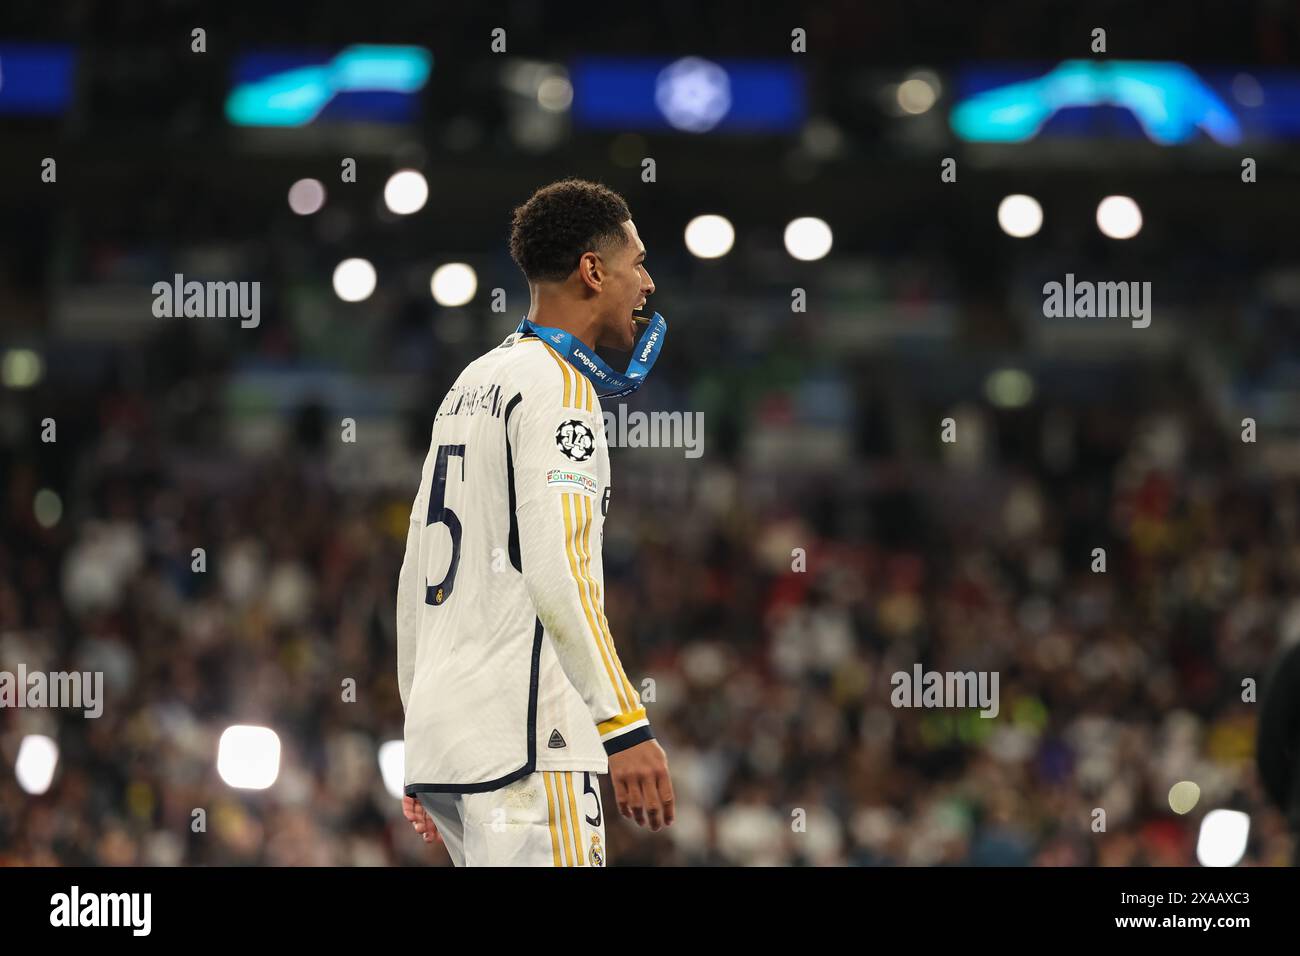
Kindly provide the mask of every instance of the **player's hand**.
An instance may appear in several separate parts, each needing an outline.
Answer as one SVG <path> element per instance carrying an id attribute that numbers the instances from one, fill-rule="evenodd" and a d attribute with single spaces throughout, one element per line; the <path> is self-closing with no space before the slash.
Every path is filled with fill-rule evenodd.
<path id="1" fill-rule="evenodd" d="M 657 741 L 651 739 L 614 754 L 608 758 L 609 771 L 620 813 L 625 817 L 634 819 L 638 826 L 648 825 L 653 832 L 672 824 L 675 818 L 674 797 L 665 753 Z"/>
<path id="2" fill-rule="evenodd" d="M 438 833 L 432 819 L 418 800 L 409 796 L 403 796 L 402 801 L 403 814 L 411 823 L 415 831 L 420 834 L 426 843 L 442 842 L 442 838 Z"/>

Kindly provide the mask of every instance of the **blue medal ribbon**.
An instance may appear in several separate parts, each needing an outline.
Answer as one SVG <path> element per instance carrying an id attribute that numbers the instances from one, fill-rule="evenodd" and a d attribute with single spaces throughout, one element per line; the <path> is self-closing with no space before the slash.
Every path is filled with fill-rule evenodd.
<path id="1" fill-rule="evenodd" d="M 660 353 L 666 336 L 667 322 L 659 313 L 655 312 L 634 346 L 627 370 L 622 373 L 614 371 L 591 349 L 569 332 L 557 328 L 535 325 L 525 317 L 516 331 L 525 335 L 531 334 L 545 341 L 558 351 L 591 382 L 600 398 L 618 398 L 633 393 L 643 384 Z"/>

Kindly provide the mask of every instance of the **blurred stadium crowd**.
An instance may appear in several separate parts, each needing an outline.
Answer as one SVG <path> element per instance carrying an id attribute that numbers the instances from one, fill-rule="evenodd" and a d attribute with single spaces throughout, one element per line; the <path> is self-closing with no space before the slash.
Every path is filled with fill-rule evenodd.
<path id="1" fill-rule="evenodd" d="M 1282 818 L 1263 801 L 1253 768 L 1254 705 L 1242 702 L 1241 678 L 1261 677 L 1278 646 L 1300 638 L 1297 484 L 1269 478 L 1182 357 L 1095 366 L 1092 393 L 1069 396 L 1069 363 L 1037 376 L 1035 400 L 1010 408 L 971 389 L 954 405 L 945 393 L 989 356 L 945 347 L 921 361 L 900 353 L 828 365 L 817 317 L 738 307 L 711 326 L 678 294 L 668 353 L 639 403 L 703 409 L 706 453 L 696 461 L 673 449 L 613 449 L 614 495 L 605 543 L 609 616 L 630 676 L 655 681 L 650 715 L 672 761 L 680 821 L 664 835 L 644 835 L 614 815 L 608 828 L 612 862 L 699 864 L 1189 864 L 1199 815 L 1208 806 L 1236 806 L 1253 818 L 1247 863 L 1283 864 L 1290 846 Z M 211 344 L 173 325 L 146 349 L 118 355 L 92 384 L 6 393 L 0 466 L 6 478 L 0 557 L 0 659 L 105 672 L 109 699 L 98 721 L 49 710 L 0 712 L 0 752 L 10 764 L 21 732 L 54 732 L 63 754 L 51 792 L 33 798 L 0 776 L 0 863 L 387 864 L 440 858 L 414 837 L 379 778 L 376 747 L 402 733 L 394 676 L 393 599 L 407 513 L 433 401 L 408 406 L 407 461 L 379 488 L 349 484 L 337 460 L 372 452 L 336 441 L 332 415 L 313 402 L 296 409 L 286 443 L 260 454 L 238 452 L 239 412 L 210 408 L 197 435 L 187 402 L 198 386 L 176 357 L 215 366 Z M 999 671 L 1001 716 L 891 708 L 889 676 L 919 661 L 928 669 Z M 266 723 L 285 740 L 280 781 L 268 792 L 243 795 L 222 785 L 213 766 L 217 735 L 231 722 Z M 425 357 L 428 396 L 440 395 L 464 360 L 508 332 L 510 321 L 483 312 L 459 345 L 403 344 Z M 1251 343 L 1231 332 L 1240 354 L 1286 354 L 1295 341 L 1285 322 L 1259 325 Z M 1167 790 L 1182 778 L 1200 785 L 1203 804 L 1185 819 L 1169 811 Z M 38 487 L 63 488 L 63 519 L 42 527 L 31 506 Z M 57 444 L 39 444 L 34 422 L 47 413 L 60 423 Z M 1183 316 L 1214 344 L 1214 308 Z M 372 330 L 399 342 L 400 307 Z M 957 444 L 939 442 L 939 418 L 958 421 Z M 688 277 L 659 269 L 660 289 L 689 285 Z M 1093 547 L 1107 548 L 1107 573 L 1091 572 Z M 207 572 L 192 572 L 192 547 L 206 549 Z M 202 377 L 204 394 L 221 393 L 221 372 Z M 191 831 L 193 809 L 205 808 L 207 832 Z M 357 680 L 356 703 L 341 700 L 345 677 Z M 1092 831 L 1094 807 L 1106 809 L 1106 832 Z M 808 570 L 792 571 L 793 549 L 805 549 Z M 713 359 L 736 343 L 733 364 Z"/>

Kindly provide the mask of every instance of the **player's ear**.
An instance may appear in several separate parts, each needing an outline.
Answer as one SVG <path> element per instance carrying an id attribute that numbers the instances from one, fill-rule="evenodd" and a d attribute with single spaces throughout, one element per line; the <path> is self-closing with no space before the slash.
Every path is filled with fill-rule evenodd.
<path id="1" fill-rule="evenodd" d="M 603 267 L 599 260 L 598 254 L 591 252 L 587 252 L 580 257 L 578 268 L 580 279 L 589 287 L 597 291 L 601 290 L 603 278 Z"/>

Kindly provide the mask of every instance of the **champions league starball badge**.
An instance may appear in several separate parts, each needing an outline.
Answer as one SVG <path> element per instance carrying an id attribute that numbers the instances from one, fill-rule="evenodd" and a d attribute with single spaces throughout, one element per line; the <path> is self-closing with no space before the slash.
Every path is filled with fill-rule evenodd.
<path id="1" fill-rule="evenodd" d="M 595 437 L 589 426 L 579 420 L 570 420 L 562 423 L 557 429 L 555 439 L 557 447 L 567 457 L 576 462 L 583 462 L 590 458 L 595 449 Z"/>

